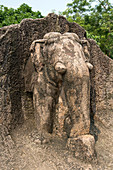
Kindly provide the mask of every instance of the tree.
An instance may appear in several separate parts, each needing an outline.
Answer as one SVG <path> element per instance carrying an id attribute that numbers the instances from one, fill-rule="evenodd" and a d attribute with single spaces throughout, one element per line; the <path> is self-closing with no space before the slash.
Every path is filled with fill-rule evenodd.
<path id="1" fill-rule="evenodd" d="M 80 25 L 86 29 L 88 37 L 91 38 L 95 39 L 102 50 L 106 54 L 110 57 L 113 58 L 113 40 L 112 42 L 113 36 L 113 7 L 109 0 L 99 0 L 95 2 L 94 0 L 73 0 L 73 2 L 68 4 L 67 5 L 68 8 L 63 12 L 63 15 L 65 15 L 69 21 L 73 22 L 73 21 L 78 23 Z"/>
<path id="2" fill-rule="evenodd" d="M 9 9 L 6 7 L 2 5 L 0 5 L 0 27 L 7 26 L 7 25 L 16 24 L 20 23 L 22 19 L 27 18 L 31 18 L 35 19 L 38 18 L 42 18 L 43 16 L 42 17 L 41 12 L 37 11 L 38 12 L 33 12 L 31 6 L 30 8 L 27 4 L 23 3 L 20 7 L 16 9 L 10 8 Z"/>

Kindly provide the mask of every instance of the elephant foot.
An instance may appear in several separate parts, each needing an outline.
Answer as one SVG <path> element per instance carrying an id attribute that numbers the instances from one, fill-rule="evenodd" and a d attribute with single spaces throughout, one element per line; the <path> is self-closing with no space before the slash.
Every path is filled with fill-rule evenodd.
<path id="1" fill-rule="evenodd" d="M 51 135 L 52 134 L 50 134 L 46 132 L 47 133 L 43 133 L 36 131 L 32 132 L 32 134 L 30 136 L 33 142 L 37 144 L 45 144 L 50 143 L 52 138 Z"/>
<path id="2" fill-rule="evenodd" d="M 68 149 L 72 151 L 73 151 L 75 157 L 80 159 L 83 160 L 87 161 L 91 161 L 95 159 L 95 140 L 93 136 L 91 135 L 82 135 L 80 136 L 79 136 L 75 138 L 69 138 L 67 144 Z"/>

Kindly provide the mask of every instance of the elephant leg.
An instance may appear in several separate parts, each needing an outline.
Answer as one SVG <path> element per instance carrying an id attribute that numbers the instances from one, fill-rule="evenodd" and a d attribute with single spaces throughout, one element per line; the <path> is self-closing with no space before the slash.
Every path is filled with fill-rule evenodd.
<path id="1" fill-rule="evenodd" d="M 90 117 L 89 113 L 90 109 L 90 98 L 89 79 L 87 80 L 82 80 L 80 84 L 79 85 L 75 85 L 75 87 L 70 88 L 72 89 L 67 90 L 67 101 L 69 110 L 71 117 L 72 122 L 72 126 L 70 130 L 70 138 L 74 138 L 81 135 L 88 134 L 89 134 L 90 124 Z"/>
<path id="2" fill-rule="evenodd" d="M 40 93 L 40 88 L 34 88 L 33 99 L 35 115 L 37 127 L 39 135 L 39 137 L 41 141 L 41 143 L 48 142 L 50 138 L 53 128 L 54 115 L 55 107 L 55 98 L 49 94 L 48 95 L 47 87 L 46 85 L 46 93 L 44 94 Z"/>
<path id="3" fill-rule="evenodd" d="M 67 142 L 67 146 L 69 150 L 73 151 L 74 154 L 76 158 L 83 159 L 90 161 L 94 159 L 95 155 L 95 141 L 94 137 L 90 134 L 89 135 L 90 125 L 90 121 L 89 108 L 90 110 L 89 103 L 89 94 L 87 92 L 88 89 L 87 84 L 83 83 L 81 94 L 83 94 L 80 96 L 82 96 L 80 105 L 76 105 L 78 112 L 75 112 L 72 117 L 73 121 L 73 125 L 71 130 L 70 133 L 70 137 L 69 137 Z"/>
<path id="4" fill-rule="evenodd" d="M 78 101 L 81 102 L 77 105 L 78 109 L 78 113 L 77 116 L 75 112 L 74 118 L 75 116 L 74 123 L 73 128 L 72 128 L 70 136 L 74 136 L 72 137 L 79 136 L 85 134 L 89 134 L 90 124 L 90 117 L 89 113 L 90 107 L 89 101 L 90 103 L 89 88 L 89 83 L 88 83 L 84 81 L 82 84 L 82 88 L 79 95 L 81 96 L 80 100 Z"/>

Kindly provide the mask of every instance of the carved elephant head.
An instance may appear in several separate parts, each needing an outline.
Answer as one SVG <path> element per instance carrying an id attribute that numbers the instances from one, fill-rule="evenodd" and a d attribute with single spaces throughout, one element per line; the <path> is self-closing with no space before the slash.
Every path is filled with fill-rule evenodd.
<path id="1" fill-rule="evenodd" d="M 64 73 L 66 68 L 63 67 L 65 67 L 64 64 L 64 58 L 67 54 L 67 52 L 63 50 L 63 46 L 64 44 L 69 51 L 70 48 L 71 52 L 72 53 L 73 53 L 71 43 L 73 44 L 74 43 L 79 44 L 78 47 L 79 45 L 78 50 L 80 47 L 80 51 L 83 51 L 86 56 L 88 56 L 86 59 L 82 53 L 82 55 L 85 61 L 86 61 L 86 65 L 87 65 L 89 69 L 92 69 L 93 67 L 87 60 L 89 56 L 90 55 L 88 50 L 89 46 L 89 44 L 87 40 L 80 40 L 76 33 L 66 33 L 62 35 L 60 33 L 56 32 L 50 32 L 52 33 L 47 33 L 44 37 L 44 39 L 35 40 L 32 44 L 30 48 L 32 61 L 37 69 L 37 71 L 41 71 L 40 70 L 44 63 L 48 64 L 47 63 L 47 61 L 54 65 L 56 71 L 57 70 L 60 74 Z M 69 44 L 66 45 L 67 38 L 69 42 L 70 39 L 70 46 L 68 46 Z M 52 55 L 56 54 L 55 55 L 55 56 Z M 65 55 L 64 56 L 64 57 L 61 56 Z M 82 44 L 83 46 L 80 45 Z M 57 54 L 58 52 L 58 56 Z M 63 70 L 64 69 L 64 72 Z"/>

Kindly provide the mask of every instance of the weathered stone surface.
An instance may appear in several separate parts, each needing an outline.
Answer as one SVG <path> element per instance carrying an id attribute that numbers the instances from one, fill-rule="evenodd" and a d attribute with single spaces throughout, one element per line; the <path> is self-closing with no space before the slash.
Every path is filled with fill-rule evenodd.
<path id="1" fill-rule="evenodd" d="M 94 134 L 96 141 L 97 158 L 100 163 L 103 164 L 103 169 L 113 169 L 113 147 L 111 147 L 113 144 L 113 60 L 109 58 L 105 55 L 103 53 L 100 49 L 96 44 L 95 40 L 90 40 L 91 48 L 91 58 L 90 60 L 94 67 L 91 72 L 91 121 L 92 119 L 91 126 L 91 134 Z"/>
<path id="2" fill-rule="evenodd" d="M 0 128 L 0 134 L 7 139 L 5 135 L 7 130 L 2 129 L 12 129 L 16 125 L 24 121 L 28 121 L 30 116 L 33 117 L 33 95 L 31 91 L 31 87 L 30 83 L 26 83 L 26 81 L 31 82 L 29 78 L 29 70 L 25 69 L 26 64 L 30 56 L 30 51 L 28 50 L 30 46 L 33 41 L 38 39 L 42 39 L 45 34 L 49 32 L 61 32 L 59 33 L 71 32 L 76 33 L 80 39 L 85 39 L 83 38 L 87 36 L 85 30 L 75 23 L 69 23 L 64 17 L 53 14 L 48 14 L 50 15 L 43 19 L 35 19 L 37 20 L 27 19 L 23 20 L 19 25 L 14 25 L 6 27 L 1 28 L 0 31 L 0 72 L 0 123 L 2 128 Z M 85 46 L 83 50 L 90 51 L 90 55 L 89 62 L 93 65 L 93 69 L 90 71 L 91 89 L 90 95 L 91 97 L 90 102 L 91 124 L 90 129 L 90 133 L 95 136 L 96 142 L 96 148 L 98 163 L 98 165 L 92 165 L 93 169 L 113 169 L 113 141 L 113 77 L 113 61 L 103 54 L 100 49 L 93 40 L 88 40 L 90 45 L 89 50 L 87 50 Z M 55 121 L 55 126 L 54 131 L 61 136 L 65 136 L 64 125 L 64 119 L 66 119 L 66 125 L 67 131 L 70 131 L 70 118 L 65 116 L 68 110 L 66 107 L 57 105 L 57 109 Z M 1 142 L 0 144 L 2 149 L 0 151 L 1 155 L 1 159 L 3 163 L 2 169 L 10 169 L 14 167 L 12 157 L 8 150 L 11 150 L 11 154 L 13 152 L 9 147 L 5 145 L 5 149 L 2 141 L 4 137 L 0 138 Z M 17 160 L 17 163 L 20 167 L 20 169 L 31 168 L 31 163 L 33 166 L 33 162 L 26 164 L 26 167 L 24 167 L 24 159 L 27 160 L 27 155 L 25 158 L 23 155 L 23 162 Z M 77 162 L 67 167 L 65 162 L 65 166 L 61 169 L 69 169 L 71 166 L 74 170 L 73 166 L 79 169 L 80 166 L 74 166 Z M 34 72 L 34 68 L 30 65 L 31 61 L 29 61 L 29 66 L 31 73 Z M 80 163 L 85 170 L 87 167 L 91 168 L 91 166 Z M 22 144 L 24 140 L 22 137 L 18 136 L 16 138 L 18 143 L 18 137 L 20 137 L 20 143 Z M 28 125 L 27 128 L 22 126 L 24 133 L 27 133 Z M 26 151 L 24 143 L 21 147 Z M 37 169 L 36 165 L 34 162 L 34 169 Z M 59 97 L 60 103 L 64 102 Z M 31 127 L 33 127 L 35 123 L 31 123 Z M 8 166 L 10 162 L 12 166 Z M 52 155 L 49 159 L 52 160 Z M 23 151 L 19 153 L 22 155 Z M 86 52 L 85 55 L 89 56 Z M 16 151 L 20 149 L 18 147 Z M 26 75 L 25 79 L 24 73 Z M 34 151 L 37 149 L 35 147 Z M 7 155 L 6 157 L 2 155 Z M 51 163 L 51 168 L 53 165 Z M 5 158 L 9 158 L 6 160 Z M 74 162 L 75 160 L 71 161 Z M 29 158 L 30 161 L 30 155 Z"/>
<path id="3" fill-rule="evenodd" d="M 53 128 L 56 110 L 56 105 L 60 96 L 63 102 L 63 107 L 67 108 L 68 112 L 66 116 L 66 121 L 65 118 L 63 124 L 67 124 L 66 123 L 67 118 L 70 119 L 70 127 L 71 125 L 70 132 L 66 130 L 64 126 L 63 128 L 68 137 L 74 138 L 81 135 L 89 133 L 90 127 L 90 90 L 89 69 L 91 65 L 87 60 L 85 56 L 83 48 L 81 44 L 83 40 L 81 42 L 77 34 L 71 33 L 66 33 L 62 34 L 56 32 L 52 32 L 45 34 L 44 39 L 39 40 L 35 40 L 32 44 L 30 49 L 31 51 L 31 57 L 32 61 L 35 71 L 31 80 L 33 94 L 34 112 L 35 114 L 37 127 L 41 134 L 48 133 L 53 133 Z M 61 103 L 59 103 L 59 107 L 61 107 Z"/>
<path id="4" fill-rule="evenodd" d="M 76 138 L 69 138 L 68 140 L 67 147 L 73 151 L 75 155 L 75 157 L 86 161 L 92 161 L 95 157 L 95 140 L 93 136 L 91 135 L 82 135 Z"/>
<path id="5" fill-rule="evenodd" d="M 30 97 L 23 92 L 27 91 L 31 91 L 29 89 L 25 88 L 24 78 L 25 68 L 26 63 L 30 55 L 30 51 L 29 50 L 31 43 L 35 40 L 43 38 L 44 35 L 49 32 L 56 31 L 60 32 L 61 33 L 67 32 L 73 30 L 73 32 L 77 33 L 81 38 L 84 37 L 85 31 L 85 30 L 75 23 L 72 24 L 67 21 L 64 17 L 55 15 L 53 14 L 49 14 L 46 18 L 42 19 L 25 19 L 18 25 L 13 25 L 1 28 L 0 31 L 1 36 L 0 41 L 1 46 L 0 47 L 0 65 L 1 63 L 0 71 L 1 93 L 1 107 L 0 105 L 1 113 L 1 119 L 0 117 L 1 122 L 6 124 L 5 125 L 9 128 L 10 128 L 19 122 L 22 122 L 25 109 L 31 113 L 31 109 L 27 104 L 26 109 L 24 104 L 24 100 L 30 100 Z M 32 72 L 33 68 L 29 68 Z M 32 98 L 31 101 L 32 103 Z"/>
<path id="6" fill-rule="evenodd" d="M 10 140 L 8 138 L 7 143 L 5 140 L 5 144 L 3 144 L 3 140 L 0 144 L 0 155 L 0 170 L 22 169 L 23 170 L 37 170 L 35 169 L 42 170 L 50 169 L 53 170 L 53 169 L 60 170 L 65 170 L 69 169 L 74 170 L 78 170 L 81 168 L 84 170 L 89 169 L 93 169 L 93 166 L 91 163 L 82 161 L 73 157 L 72 153 L 71 153 L 66 149 L 65 144 L 65 140 L 63 140 L 57 137 L 54 137 L 52 142 L 50 144 L 42 145 L 35 143 L 33 136 L 35 136 L 36 131 L 34 131 L 34 127 L 31 125 L 35 122 L 33 121 L 32 116 L 21 126 L 20 126 L 13 131 L 12 136 L 15 146 L 9 148 L 7 147 L 8 141 L 11 146 Z M 98 167 L 95 163 L 94 167 Z"/>

